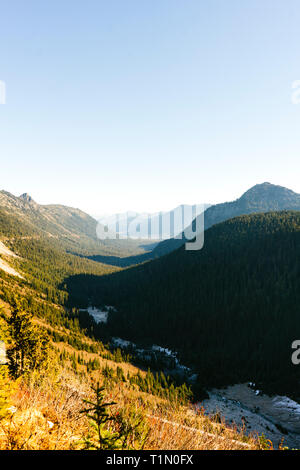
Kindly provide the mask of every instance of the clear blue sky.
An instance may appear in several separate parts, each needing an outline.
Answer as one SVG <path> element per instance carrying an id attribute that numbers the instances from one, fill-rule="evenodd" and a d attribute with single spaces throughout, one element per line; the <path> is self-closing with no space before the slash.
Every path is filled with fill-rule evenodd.
<path id="1" fill-rule="evenodd" d="M 0 134 L 1 188 L 17 194 L 28 191 L 39 203 L 61 203 L 78 207 L 95 214 L 128 210 L 165 210 L 182 203 L 218 202 L 235 198 L 255 183 L 267 181 L 286 186 L 300 193 L 300 106 L 291 104 L 292 82 L 300 79 L 300 0 L 44 0 L 11 0 L 1 4 L 0 51 L 0 79 L 7 83 L 7 104 L 0 106 Z"/>

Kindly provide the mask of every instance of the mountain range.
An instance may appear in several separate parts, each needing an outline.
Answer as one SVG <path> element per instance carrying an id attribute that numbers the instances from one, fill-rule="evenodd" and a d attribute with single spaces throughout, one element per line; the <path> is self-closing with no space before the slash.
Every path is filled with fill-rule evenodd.
<path id="1" fill-rule="evenodd" d="M 300 195 L 284 187 L 265 182 L 254 186 L 245 192 L 241 197 L 234 201 L 213 205 L 206 209 L 204 213 L 204 229 L 206 230 L 216 224 L 237 216 L 255 213 L 262 213 L 272 211 L 295 210 L 300 210 Z M 173 239 L 163 241 L 154 248 L 152 256 L 160 256 L 168 253 L 182 246 L 187 241 L 183 232 L 179 239 L 171 238 Z M 195 231 L 195 220 L 192 227 Z"/>
<path id="2" fill-rule="evenodd" d="M 187 225 L 191 224 L 194 217 L 198 216 L 200 212 L 210 207 L 210 204 L 192 205 L 183 204 L 169 211 L 163 211 L 152 213 L 145 213 L 130 211 L 119 214 L 113 214 L 97 217 L 98 222 L 103 225 L 108 227 L 108 230 L 119 234 L 121 238 L 127 238 L 130 233 L 130 229 L 131 225 L 135 226 L 139 229 L 136 236 L 143 239 L 150 238 L 155 241 L 157 240 L 168 239 L 181 233 Z M 193 210 L 195 213 L 193 216 Z"/>
<path id="3" fill-rule="evenodd" d="M 165 240 L 151 250 L 151 244 L 141 246 L 142 241 L 114 240 L 103 241 L 96 238 L 97 221 L 80 210 L 58 205 L 39 206 L 28 194 L 17 197 L 4 191 L 0 191 L 0 238 L 7 250 L 3 249 L 0 257 L 22 276 L 16 277 L 0 269 L 0 294 L 9 302 L 12 296 L 11 287 L 26 292 L 28 306 L 36 296 L 34 314 L 52 324 L 76 325 L 93 337 L 106 341 L 115 336 L 147 346 L 155 344 L 177 351 L 180 361 L 193 369 L 197 375 L 197 386 L 201 389 L 251 380 L 270 393 L 285 393 L 300 400 L 298 389 L 300 374 L 291 362 L 291 343 L 300 337 L 300 319 L 298 308 L 300 301 L 300 196 L 287 188 L 264 183 L 253 187 L 235 201 L 209 207 L 204 211 L 205 227 L 205 242 L 202 250 L 190 252 L 183 247 L 184 240 Z M 96 324 L 88 314 L 78 310 L 92 305 L 100 309 L 107 305 L 116 307 L 109 312 L 107 324 Z M 67 310 L 64 315 L 54 307 L 50 309 L 42 302 L 50 302 Z M 128 269 L 112 266 L 123 260 Z"/>
<path id="4" fill-rule="evenodd" d="M 98 221 L 81 210 L 61 205 L 38 205 L 27 192 L 19 197 L 5 191 L 0 191 L 0 209 L 11 216 L 16 216 L 25 231 L 25 226 L 37 235 L 56 238 L 65 249 L 72 253 L 85 256 L 102 263 L 123 266 L 129 266 L 153 259 L 173 251 L 183 245 L 186 241 L 184 233 L 179 234 L 179 237 L 164 240 L 159 243 L 157 239 L 146 239 L 140 240 L 130 239 L 98 240 L 97 235 L 97 225 L 103 223 L 103 228 L 113 220 L 114 215 L 102 218 Z M 256 185 L 247 191 L 237 200 L 214 205 L 207 205 L 204 214 L 204 226 L 205 230 L 218 223 L 240 215 L 272 211 L 291 210 L 300 210 L 300 195 L 289 189 L 267 183 Z M 122 220 L 133 220 L 135 216 L 147 221 L 149 214 L 129 213 L 129 219 L 127 214 L 123 214 Z M 150 214 L 154 221 L 153 226 L 158 227 L 158 214 Z M 178 209 L 189 207 L 184 205 L 165 213 L 168 217 Z M 173 227 L 174 233 L 179 232 L 178 227 Z M 195 230 L 195 219 L 192 223 L 192 229 Z"/>
<path id="5" fill-rule="evenodd" d="M 254 186 L 248 190 L 239 198 L 234 201 L 212 205 L 206 208 L 204 212 L 204 229 L 206 230 L 216 224 L 237 216 L 255 213 L 265 213 L 271 211 L 296 210 L 300 210 L 300 195 L 291 190 L 284 187 L 265 182 Z M 179 234 L 177 238 L 171 238 L 153 244 L 153 250 L 149 244 L 145 251 L 147 252 L 128 256 L 107 256 L 100 254 L 92 256 L 91 259 L 103 263 L 123 267 L 131 266 L 155 259 L 171 252 L 181 247 L 187 241 L 183 232 Z M 186 227 L 185 231 L 196 231 L 196 222 L 195 218 L 190 226 Z"/>
<path id="6" fill-rule="evenodd" d="M 41 205 L 35 202 L 29 194 L 25 193 L 18 197 L 6 191 L 0 191 L 0 210 L 11 217 L 16 217 L 19 225 L 23 231 L 27 230 L 30 234 L 58 240 L 61 246 L 68 252 L 85 256 L 91 256 L 94 254 L 100 254 L 113 255 L 121 257 L 130 254 L 144 253 L 145 249 L 139 246 L 142 242 L 134 240 L 99 240 L 97 237 L 97 230 L 98 222 L 92 217 L 79 209 L 74 208 L 62 205 Z M 145 239 L 143 246 L 148 243 Z"/>

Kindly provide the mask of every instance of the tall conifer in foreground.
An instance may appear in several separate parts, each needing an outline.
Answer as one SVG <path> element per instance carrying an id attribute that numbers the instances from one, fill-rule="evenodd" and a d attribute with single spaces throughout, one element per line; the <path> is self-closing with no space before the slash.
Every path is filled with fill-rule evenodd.
<path id="1" fill-rule="evenodd" d="M 8 349 L 7 353 L 9 364 L 9 370 L 12 377 L 17 378 L 29 371 L 40 369 L 47 364 L 49 349 L 49 340 L 46 334 L 33 324 L 32 315 L 24 310 L 20 301 L 17 300 L 8 320 L 10 339 L 10 346 Z"/>

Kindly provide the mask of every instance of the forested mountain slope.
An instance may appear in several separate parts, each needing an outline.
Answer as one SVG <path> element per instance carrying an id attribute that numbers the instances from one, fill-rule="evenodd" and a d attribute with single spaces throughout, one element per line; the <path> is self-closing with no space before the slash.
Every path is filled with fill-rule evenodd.
<path id="1" fill-rule="evenodd" d="M 228 449 L 250 449 L 265 448 L 264 439 L 249 437 L 216 420 L 195 412 L 190 400 L 197 397 L 185 382 L 185 378 L 179 379 L 170 375 L 165 376 L 161 369 L 150 370 L 151 363 L 138 367 L 136 358 L 107 343 L 107 334 L 95 340 L 98 329 L 92 317 L 76 308 L 66 309 L 67 292 L 64 280 L 72 275 L 99 276 L 109 273 L 113 268 L 67 252 L 64 245 L 55 234 L 48 235 L 40 226 L 33 223 L 34 218 L 41 221 L 39 212 L 26 205 L 33 202 L 25 195 L 26 208 L 16 200 L 16 208 L 0 206 L 0 266 L 4 259 L 21 272 L 22 278 L 0 269 L 0 449 L 29 450 L 108 448 L 121 449 L 210 449 L 222 447 Z M 103 388 L 103 400 L 111 402 L 114 407 L 110 412 L 109 425 L 102 429 L 103 435 L 111 437 L 107 444 L 100 442 L 87 417 L 82 412 L 86 404 L 83 399 L 96 400 L 100 397 L 91 385 L 99 382 Z M 47 228 L 56 229 L 53 221 Z M 81 328 L 81 318 L 84 318 L 85 327 Z"/>
<path id="2" fill-rule="evenodd" d="M 204 212 L 204 229 L 206 230 L 213 226 L 213 225 L 238 216 L 255 213 L 262 213 L 270 211 L 295 210 L 300 210 L 300 195 L 286 188 L 267 183 L 258 184 L 251 188 L 235 201 L 218 204 L 208 207 Z M 130 266 L 154 259 L 169 253 L 177 249 L 187 242 L 184 233 L 175 238 L 164 240 L 157 244 L 151 251 L 133 256 L 129 256 L 120 258 L 116 257 L 96 256 L 92 257 L 94 260 L 123 267 Z M 201 221 L 197 217 L 192 223 L 192 229 L 195 234 L 196 229 L 196 219 L 201 231 Z M 188 232 L 191 227 L 187 227 Z"/>
<path id="3" fill-rule="evenodd" d="M 93 299 L 94 304 L 105 303 L 116 306 L 118 312 L 110 315 L 108 327 L 111 334 L 138 341 L 155 343 L 178 350 L 184 362 L 195 367 L 204 386 L 213 386 L 249 380 L 263 382 L 265 387 L 272 391 L 297 394 L 300 399 L 299 387 L 300 371 L 291 362 L 291 343 L 300 337 L 300 212 L 279 212 L 238 217 L 214 226 L 206 232 L 204 249 L 197 252 L 189 252 L 182 248 L 158 259 L 130 269 L 101 278 L 90 276 L 76 276 L 69 279 L 67 285 L 71 300 L 78 302 L 88 297 Z"/>
<path id="4" fill-rule="evenodd" d="M 216 224 L 237 216 L 255 213 L 288 210 L 300 210 L 300 195 L 287 188 L 267 183 L 258 184 L 251 188 L 238 199 L 232 202 L 228 202 L 214 205 L 205 210 L 204 215 L 204 226 L 205 230 Z M 173 239 L 162 241 L 152 252 L 152 257 L 160 256 L 168 253 L 180 247 L 186 241 L 183 234 L 180 239 Z M 195 220 L 193 223 L 193 230 L 195 230 Z"/>
<path id="5" fill-rule="evenodd" d="M 5 191 L 0 191 L 0 207 L 7 216 L 16 216 L 19 221 L 19 230 L 24 231 L 24 226 L 36 235 L 51 238 L 57 242 L 61 247 L 70 252 L 84 256 L 105 255 L 113 255 L 121 257 L 127 255 L 143 254 L 145 250 L 139 246 L 141 242 L 130 240 L 98 240 L 96 230 L 98 222 L 93 218 L 79 209 L 69 207 L 61 205 L 42 205 L 38 204 L 26 193 L 18 197 L 11 194 Z"/>
<path id="6" fill-rule="evenodd" d="M 18 283 L 32 287 L 39 293 L 46 296 L 48 300 L 64 304 L 67 298 L 67 293 L 64 288 L 59 286 L 65 278 L 71 275 L 86 273 L 100 275 L 111 272 L 116 269 L 74 254 L 69 253 L 64 242 L 55 236 L 49 236 L 42 230 L 34 225 L 31 217 L 24 217 L 17 212 L 0 207 L 0 238 L 1 246 L 4 248 L 0 254 L 0 278 L 3 274 L 3 266 L 9 266 L 11 271 L 15 270 L 22 278 Z"/>

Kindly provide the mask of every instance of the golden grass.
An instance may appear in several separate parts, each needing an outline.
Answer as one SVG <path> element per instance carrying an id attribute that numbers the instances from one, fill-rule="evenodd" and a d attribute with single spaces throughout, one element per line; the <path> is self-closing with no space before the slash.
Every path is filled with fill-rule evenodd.
<path id="1" fill-rule="evenodd" d="M 13 398 L 13 406 L 10 411 L 9 417 L 0 421 L 0 449 L 21 450 L 63 450 L 83 448 L 83 437 L 88 434 L 89 426 L 87 418 L 79 412 L 83 409 L 83 398 L 91 398 L 90 384 L 86 382 L 81 382 L 73 373 L 62 370 L 59 375 L 51 378 L 41 378 L 33 375 L 28 383 L 23 382 Z M 125 384 L 110 383 L 107 387 L 107 399 L 117 403 L 110 411 L 116 416 L 120 413 L 138 412 L 142 414 L 149 431 L 143 449 L 154 450 L 214 450 L 218 449 L 227 450 L 252 450 L 261 448 L 259 441 L 256 437 L 246 437 L 242 432 L 229 428 L 223 423 L 218 423 L 204 415 L 203 410 L 195 412 L 191 406 L 179 406 L 139 391 L 128 388 Z M 118 430 L 113 421 L 109 425 L 112 431 Z M 140 444 L 136 442 L 137 450 Z"/>
<path id="2" fill-rule="evenodd" d="M 86 367 L 78 365 L 78 372 L 73 371 L 69 360 L 63 365 L 58 363 L 59 352 L 64 349 L 70 354 L 80 355 L 85 361 L 98 358 L 101 368 L 107 364 L 114 369 L 121 367 L 124 373 L 145 375 L 145 372 L 128 363 L 117 363 L 103 358 L 97 354 L 84 351 L 78 351 L 66 343 L 52 343 L 54 356 L 57 363 L 56 369 L 45 378 L 33 373 L 29 379 L 20 384 L 17 392 L 12 398 L 12 407 L 7 418 L 0 420 L 0 450 L 66 450 L 83 448 L 83 439 L 89 432 L 89 424 L 87 418 L 81 413 L 84 398 L 91 398 L 91 381 L 104 381 L 99 370 L 86 374 Z M 145 424 L 149 430 L 143 448 L 149 450 L 252 450 L 266 448 L 266 444 L 261 444 L 259 438 L 254 436 L 247 437 L 244 432 L 228 427 L 224 422 L 205 416 L 204 410 L 195 410 L 191 405 L 183 406 L 140 391 L 128 383 L 111 381 L 106 383 L 107 399 L 117 403 L 110 411 L 116 416 L 122 414 L 126 418 L 135 413 L 142 413 Z M 108 423 L 113 432 L 118 431 L 117 421 Z M 131 447 L 139 449 L 141 444 L 137 439 L 133 439 Z M 41 319 L 35 319 L 40 326 L 53 329 Z M 93 340 L 78 333 L 79 337 L 87 343 L 94 343 Z M 9 310 L 9 306 L 1 301 L 6 314 Z M 268 448 L 273 448 L 270 442 Z"/>

